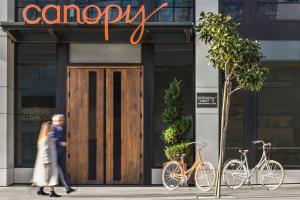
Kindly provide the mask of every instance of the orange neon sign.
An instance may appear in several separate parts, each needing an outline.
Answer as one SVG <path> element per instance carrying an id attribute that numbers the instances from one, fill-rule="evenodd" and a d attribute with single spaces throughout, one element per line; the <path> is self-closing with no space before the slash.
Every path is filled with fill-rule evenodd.
<path id="1" fill-rule="evenodd" d="M 87 6 L 81 11 L 79 7 L 76 4 L 64 5 L 65 6 L 50 4 L 41 9 L 38 5 L 32 4 L 27 5 L 23 10 L 23 18 L 26 24 L 35 25 L 33 24 L 38 24 L 43 20 L 45 23 L 50 25 L 64 23 L 64 24 L 68 23 L 68 12 L 73 8 L 76 12 L 76 20 L 78 24 L 85 24 L 92 25 L 99 24 L 101 19 L 104 19 L 104 28 L 105 40 L 108 41 L 109 39 L 109 24 L 114 24 L 124 19 L 127 24 L 132 24 L 138 17 L 142 18 L 138 25 L 134 30 L 130 38 L 130 42 L 133 44 L 138 44 L 141 40 L 145 31 L 145 23 L 156 13 L 163 8 L 168 6 L 168 3 L 163 3 L 163 4 L 150 13 L 151 14 L 146 15 L 145 6 L 143 5 L 139 8 L 135 15 L 131 17 L 131 5 L 127 5 L 125 12 L 118 4 L 110 4 L 106 6 L 103 10 L 96 5 L 92 4 Z M 33 19 L 29 19 L 27 13 L 32 9 L 36 11 L 42 15 Z M 55 19 L 49 20 L 47 17 L 47 12 L 51 9 L 56 11 Z M 95 9 L 97 13 L 97 16 L 93 18 L 88 17 L 88 13 L 89 9 Z M 112 9 L 116 9 L 118 14 L 114 19 L 109 19 L 110 13 Z M 62 21 L 61 16 L 64 16 Z M 63 12 L 63 15 L 60 13 Z"/>

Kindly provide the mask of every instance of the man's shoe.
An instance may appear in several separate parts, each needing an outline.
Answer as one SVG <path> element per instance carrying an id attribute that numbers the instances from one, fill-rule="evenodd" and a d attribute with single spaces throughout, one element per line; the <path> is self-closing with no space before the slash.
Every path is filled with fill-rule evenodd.
<path id="1" fill-rule="evenodd" d="M 51 191 L 50 197 L 61 197 L 61 196 L 57 194 L 53 191 Z"/>
<path id="2" fill-rule="evenodd" d="M 38 195 L 46 196 L 47 195 L 48 196 L 50 194 L 43 191 L 44 190 L 39 189 L 37 192 Z"/>
<path id="3" fill-rule="evenodd" d="M 70 188 L 65 192 L 68 194 L 69 194 L 76 191 L 75 189 L 71 188 Z"/>

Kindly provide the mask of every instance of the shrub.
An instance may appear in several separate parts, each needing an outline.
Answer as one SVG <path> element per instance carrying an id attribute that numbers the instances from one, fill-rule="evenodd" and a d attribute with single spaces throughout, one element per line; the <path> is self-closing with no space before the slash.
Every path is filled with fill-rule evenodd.
<path id="1" fill-rule="evenodd" d="M 181 154 L 186 154 L 186 161 L 191 157 L 192 151 L 191 146 L 186 146 L 189 141 L 190 143 L 190 138 L 188 138 L 187 133 L 190 129 L 192 125 L 192 116 L 182 116 L 183 107 L 182 90 L 182 81 L 177 81 L 179 80 L 175 79 L 170 83 L 170 87 L 165 91 L 164 101 L 166 106 L 163 113 L 162 117 L 164 122 L 168 124 L 168 128 L 162 132 L 162 139 L 165 145 L 165 150 L 164 148 L 165 155 L 168 160 L 178 160 Z"/>

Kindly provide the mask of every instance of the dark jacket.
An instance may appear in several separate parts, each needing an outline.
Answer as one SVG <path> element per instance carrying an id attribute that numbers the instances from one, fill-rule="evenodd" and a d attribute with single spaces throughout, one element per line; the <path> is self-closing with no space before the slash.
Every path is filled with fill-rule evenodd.
<path id="1" fill-rule="evenodd" d="M 52 125 L 53 131 L 53 136 L 54 136 L 56 140 L 56 144 L 57 156 L 58 161 L 62 161 L 64 158 L 64 147 L 62 145 L 66 140 L 65 141 L 65 136 L 64 131 L 62 127 L 57 125 Z"/>

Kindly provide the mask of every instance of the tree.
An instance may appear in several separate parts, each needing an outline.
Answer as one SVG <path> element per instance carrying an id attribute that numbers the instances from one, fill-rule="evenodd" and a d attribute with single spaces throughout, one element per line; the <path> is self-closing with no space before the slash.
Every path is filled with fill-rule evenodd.
<path id="1" fill-rule="evenodd" d="M 248 91 L 259 91 L 262 87 L 269 73 L 268 69 L 261 66 L 262 53 L 260 51 L 260 44 L 256 41 L 252 41 L 241 36 L 238 31 L 239 27 L 239 24 L 234 22 L 231 16 L 223 16 L 222 14 L 206 13 L 202 12 L 200 15 L 200 22 L 196 29 L 199 35 L 199 39 L 205 42 L 208 46 L 208 53 L 207 57 L 211 65 L 217 69 L 223 72 L 224 76 L 221 119 L 220 142 L 218 167 L 216 192 L 215 193 L 216 197 L 220 198 L 222 168 L 223 164 L 226 138 L 231 95 L 242 89 Z"/>
<path id="2" fill-rule="evenodd" d="M 190 158 L 191 154 L 191 148 L 185 145 L 190 141 L 186 133 L 190 130 L 192 123 L 192 118 L 188 116 L 182 116 L 183 107 L 182 90 L 182 81 L 178 81 L 175 79 L 170 83 L 170 87 L 165 91 L 164 101 L 166 106 L 162 115 L 163 121 L 169 125 L 167 129 L 163 131 L 162 135 L 162 139 L 165 144 L 165 150 L 164 148 L 165 155 L 168 160 L 175 160 L 179 159 L 179 154 L 186 154 L 186 159 Z"/>

